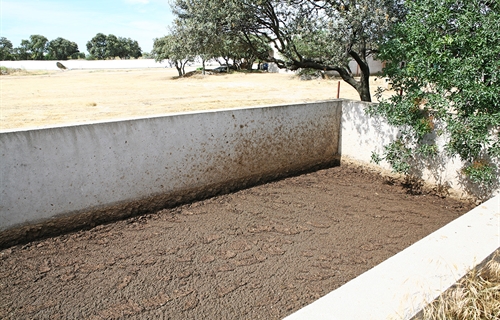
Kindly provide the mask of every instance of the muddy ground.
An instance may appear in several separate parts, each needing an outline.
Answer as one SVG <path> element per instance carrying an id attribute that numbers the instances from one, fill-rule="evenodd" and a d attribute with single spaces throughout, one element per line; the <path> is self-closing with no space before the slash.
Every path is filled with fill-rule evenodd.
<path id="1" fill-rule="evenodd" d="M 354 165 L 344 165 L 278 181 L 155 213 L 13 247 L 0 251 L 0 319 L 279 319 L 296 311 L 383 261 L 471 209 L 470 204 L 428 194 L 412 195 L 398 183 L 392 184 L 385 178 Z"/>

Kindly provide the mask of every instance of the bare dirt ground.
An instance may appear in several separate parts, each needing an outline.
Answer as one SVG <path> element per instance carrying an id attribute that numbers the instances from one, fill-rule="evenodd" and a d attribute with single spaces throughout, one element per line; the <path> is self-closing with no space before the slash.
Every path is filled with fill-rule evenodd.
<path id="1" fill-rule="evenodd" d="M 142 117 L 189 111 L 316 101 L 336 98 L 339 79 L 301 81 L 293 74 L 259 73 L 239 73 L 186 77 L 188 78 L 174 79 L 177 73 L 174 69 L 136 69 L 132 70 L 76 70 L 52 72 L 37 72 L 33 74 L 0 76 L 0 130 L 8 129 L 42 127 L 134 117 Z M 341 81 L 340 98 L 359 100 L 359 96 L 353 88 Z M 374 93 L 377 87 L 386 85 L 383 80 L 372 77 L 371 89 Z"/>
<path id="2" fill-rule="evenodd" d="M 16 246 L 0 251 L 0 319 L 279 319 L 299 309 L 364 272 L 471 209 L 470 204 L 429 194 L 411 195 L 399 183 L 391 184 L 379 175 L 352 165 L 344 165 L 278 181 L 151 214 Z M 0 77 L 0 129 L 27 128 L 166 114 L 174 112 L 313 101 L 336 98 L 338 80 L 301 81 L 289 74 L 237 74 L 193 77 L 174 80 L 175 71 L 171 69 L 73 71 Z M 340 98 L 360 99 L 354 90 L 342 81 Z M 372 92 L 384 81 L 372 79 Z"/>
<path id="3" fill-rule="evenodd" d="M 278 181 L 155 213 L 13 247 L 0 251 L 0 319 L 279 319 L 295 311 L 359 275 L 471 209 L 469 204 L 428 194 L 411 195 L 398 183 L 392 184 L 379 175 L 353 165 L 344 165 Z"/>

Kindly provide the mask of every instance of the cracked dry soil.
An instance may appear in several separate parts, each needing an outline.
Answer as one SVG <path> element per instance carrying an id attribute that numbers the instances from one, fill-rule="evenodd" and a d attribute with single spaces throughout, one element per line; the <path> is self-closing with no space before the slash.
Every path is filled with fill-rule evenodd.
<path id="1" fill-rule="evenodd" d="M 16 246 L 0 251 L 0 319 L 280 319 L 335 289 L 473 208 L 470 204 L 429 194 L 411 195 L 400 185 L 388 185 L 382 176 L 352 165 L 343 165 L 266 184 L 151 214 Z"/>

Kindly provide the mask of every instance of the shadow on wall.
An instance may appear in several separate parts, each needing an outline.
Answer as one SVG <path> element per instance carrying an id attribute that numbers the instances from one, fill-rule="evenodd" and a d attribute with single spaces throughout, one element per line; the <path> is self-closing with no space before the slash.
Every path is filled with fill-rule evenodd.
<path id="1" fill-rule="evenodd" d="M 464 190 L 469 194 L 476 196 L 481 202 L 489 199 L 495 195 L 500 194 L 499 190 L 500 186 L 500 168 L 499 161 L 495 161 L 492 159 L 486 159 L 491 161 L 496 164 L 496 169 L 493 176 L 498 177 L 489 185 L 485 186 L 479 185 L 473 182 L 464 174 L 459 174 L 459 183 L 463 190 Z"/>
<path id="2" fill-rule="evenodd" d="M 370 164 L 372 153 L 382 154 L 385 146 L 399 138 L 401 129 L 389 125 L 386 120 L 379 116 L 369 116 L 364 110 L 373 103 L 354 101 L 344 101 L 342 112 L 342 126 L 339 152 L 343 157 L 347 157 Z M 428 157 L 422 157 L 414 155 L 410 163 L 411 167 L 410 175 L 416 178 L 436 185 L 435 190 L 438 194 L 449 195 L 449 190 L 453 189 L 459 192 L 467 194 L 481 200 L 486 200 L 499 193 L 500 179 L 496 179 L 494 183 L 488 186 L 481 186 L 471 181 L 462 173 L 463 163 L 458 157 L 452 157 L 445 151 L 446 136 L 439 136 L 434 133 L 426 137 L 426 143 L 435 143 L 438 147 L 438 154 Z M 384 169 L 392 170 L 388 162 L 384 161 L 379 165 Z M 436 123 L 436 130 L 445 125 Z M 496 177 L 500 177 L 500 172 L 497 167 Z M 494 161 L 498 166 L 500 161 Z"/>
<path id="3" fill-rule="evenodd" d="M 342 121 L 341 140 L 339 154 L 351 157 L 361 161 L 370 162 L 372 152 L 382 153 L 383 149 L 383 145 L 389 143 L 398 137 L 398 130 L 387 125 L 385 121 L 378 117 L 369 117 L 364 110 L 370 103 L 366 102 L 344 100 L 343 104 L 342 113 Z M 388 164 L 383 168 L 388 169 Z"/>

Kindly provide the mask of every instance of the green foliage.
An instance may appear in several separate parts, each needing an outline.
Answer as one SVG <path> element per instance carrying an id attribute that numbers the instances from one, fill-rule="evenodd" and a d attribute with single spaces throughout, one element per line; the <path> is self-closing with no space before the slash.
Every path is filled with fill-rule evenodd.
<path id="1" fill-rule="evenodd" d="M 230 64 L 230 59 L 235 67 L 251 70 L 253 64 L 260 54 L 268 56 L 270 49 L 267 41 L 262 38 L 249 33 L 243 32 L 240 27 L 241 21 L 248 21 L 251 17 L 247 11 L 241 9 L 239 0 L 235 1 L 203 0 L 176 0 L 173 4 L 173 11 L 178 17 L 175 21 L 174 29 L 182 29 L 186 30 L 185 35 L 190 54 L 196 56 L 200 57 L 202 61 L 222 58 L 224 61 L 224 66 Z"/>
<path id="2" fill-rule="evenodd" d="M 119 48 L 118 57 L 120 57 L 120 59 L 127 59 L 134 58 L 136 59 L 142 56 L 142 51 L 137 41 L 130 38 L 124 38 L 120 37 L 118 38 L 119 44 Z"/>
<path id="3" fill-rule="evenodd" d="M 154 57 L 152 53 L 147 52 L 143 52 L 141 53 L 143 58 L 146 59 L 154 59 Z"/>
<path id="4" fill-rule="evenodd" d="M 85 53 L 81 52 L 76 52 L 74 53 L 70 56 L 72 60 L 73 59 L 86 59 L 86 57 Z"/>
<path id="5" fill-rule="evenodd" d="M 374 163 L 379 164 L 382 160 L 386 160 L 391 164 L 394 171 L 401 174 L 406 174 L 406 175 L 410 173 L 410 162 L 413 158 L 412 150 L 406 146 L 406 144 L 400 139 L 399 139 L 385 146 L 384 147 L 384 155 L 382 156 L 372 152 L 371 158 Z"/>
<path id="6" fill-rule="evenodd" d="M 13 46 L 11 41 L 4 37 L 0 37 L 0 59 L 1 61 L 10 60 L 14 60 L 13 47 Z"/>
<path id="7" fill-rule="evenodd" d="M 463 173 L 467 175 L 472 182 L 485 185 L 487 187 L 494 183 L 496 178 L 495 171 L 496 168 L 487 161 L 483 159 L 478 159 L 471 164 L 467 165 L 462 169 Z"/>
<path id="8" fill-rule="evenodd" d="M 34 60 L 44 60 L 44 54 L 47 52 L 48 40 L 47 38 L 41 35 L 31 35 L 30 37 L 29 50 L 31 53 L 31 58 Z"/>
<path id="9" fill-rule="evenodd" d="M 238 39 L 246 41 L 258 59 L 276 63 L 278 67 L 294 70 L 303 69 L 313 69 L 323 71 L 333 70 L 338 72 L 342 78 L 358 91 L 362 100 L 370 102 L 369 79 L 370 73 L 367 58 L 377 50 L 378 44 L 387 29 L 401 14 L 399 0 L 319 1 L 300 0 L 296 1 L 268 0 L 176 0 L 173 5 L 174 12 L 180 20 L 193 24 L 204 26 L 205 30 L 218 37 L 222 48 L 234 45 L 225 41 L 234 42 Z M 272 56 L 268 50 L 256 50 L 251 35 L 257 39 L 264 39 L 263 43 L 270 43 L 280 55 Z M 361 79 L 355 79 L 347 64 L 353 59 L 360 65 Z"/>
<path id="10" fill-rule="evenodd" d="M 180 78 L 185 74 L 184 68 L 187 62 L 195 60 L 190 47 L 189 37 L 184 36 L 187 29 L 177 28 L 172 30 L 170 34 L 161 38 L 154 39 L 154 43 L 152 53 L 156 61 L 168 60 L 175 65 Z"/>
<path id="11" fill-rule="evenodd" d="M 48 40 L 47 38 L 41 35 L 31 35 L 30 40 L 22 39 L 19 47 L 13 49 L 13 55 L 16 60 L 45 60 L 45 53 L 47 52 Z"/>
<path id="12" fill-rule="evenodd" d="M 443 135 L 447 137 L 446 150 L 451 156 L 457 155 L 467 164 L 463 171 L 475 183 L 491 183 L 494 176 L 495 166 L 489 161 L 500 156 L 499 130 L 500 126 L 500 30 L 498 26 L 500 19 L 500 3 L 492 0 L 416 0 L 405 2 L 408 13 L 404 20 L 393 26 L 381 48 L 378 58 L 387 61 L 384 73 L 391 81 L 393 90 L 404 93 L 384 100 L 377 106 L 371 108 L 370 113 L 384 116 L 390 124 L 404 128 L 402 140 L 406 148 L 416 151 L 430 151 L 421 145 L 428 144 L 430 134 Z M 391 162 L 392 157 L 388 157 L 387 149 L 385 159 Z M 438 132 L 435 123 L 442 123 Z"/>
<path id="13" fill-rule="evenodd" d="M 107 59 L 113 59 L 116 57 L 123 59 L 138 58 L 142 56 L 142 51 L 137 41 L 128 38 L 116 37 L 115 35 L 111 34 L 107 36 L 102 33 L 97 33 L 86 45 L 87 49 L 90 55 L 96 59 L 102 60 Z"/>
<path id="14" fill-rule="evenodd" d="M 106 52 L 107 46 L 107 36 L 102 33 L 97 33 L 91 40 L 87 42 L 86 46 L 88 51 L 90 55 L 96 58 L 96 59 L 103 60 L 108 57 Z"/>
<path id="15" fill-rule="evenodd" d="M 48 43 L 48 59 L 51 60 L 55 59 L 56 60 L 67 60 L 71 56 L 79 52 L 77 44 L 66 39 L 59 37 Z"/>
<path id="16" fill-rule="evenodd" d="M 302 68 L 297 71 L 297 74 L 301 80 L 310 80 L 317 79 L 322 77 L 321 71 L 314 69 L 306 68 L 302 69 Z"/>

